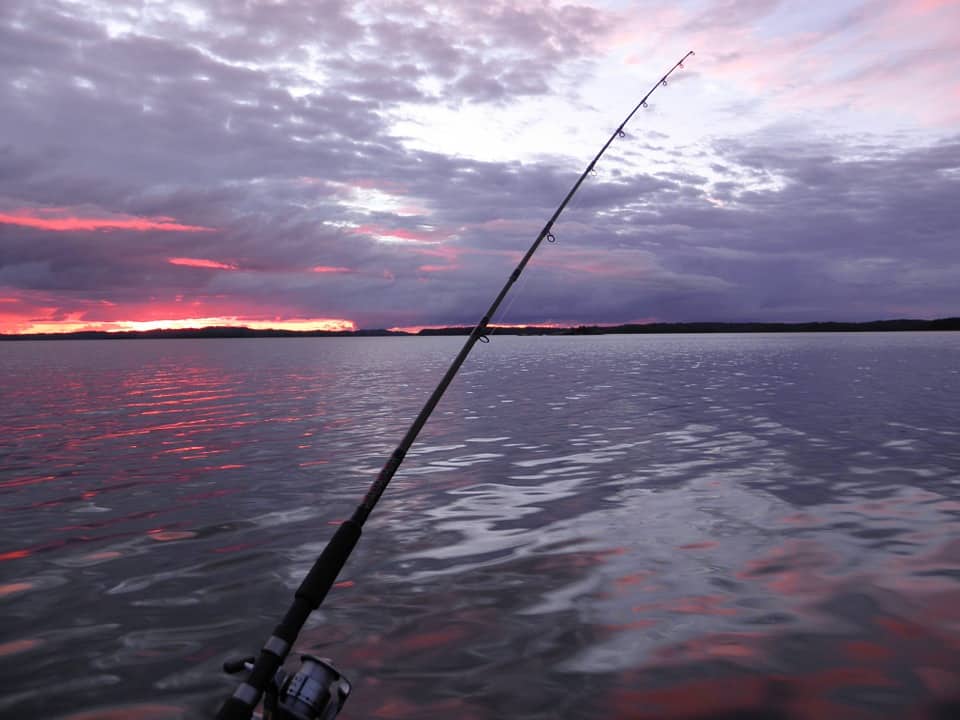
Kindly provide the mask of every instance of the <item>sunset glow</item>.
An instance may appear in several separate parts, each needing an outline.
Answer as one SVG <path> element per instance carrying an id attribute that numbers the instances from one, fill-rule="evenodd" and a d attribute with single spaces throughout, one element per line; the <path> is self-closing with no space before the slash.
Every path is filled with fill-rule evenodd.
<path id="1" fill-rule="evenodd" d="M 344 319 L 322 318 L 292 318 L 281 320 L 252 320 L 244 321 L 237 318 L 237 322 L 252 329 L 275 329 L 299 331 L 351 331 L 359 329 L 353 321 Z"/>
<path id="2" fill-rule="evenodd" d="M 14 334 L 34 334 L 88 332 L 110 332 L 114 333 L 136 331 L 189 329 L 200 329 L 210 327 L 244 327 L 252 329 L 270 329 L 306 332 L 315 331 L 350 331 L 358 329 L 352 321 L 333 319 L 302 319 L 287 321 L 267 321 L 245 320 L 239 318 L 225 317 L 223 318 L 189 318 L 178 320 L 96 322 L 37 322 L 17 329 Z"/>
<path id="3" fill-rule="evenodd" d="M 80 312 L 57 317 L 53 307 L 31 312 L 25 311 L 21 313 L 0 312 L 0 334 L 31 334 L 85 332 L 120 332 L 162 330 L 193 329 L 212 327 L 244 327 L 252 329 L 272 329 L 308 332 L 313 331 L 351 331 L 357 329 L 356 324 L 349 319 L 322 317 L 313 318 L 297 317 L 284 317 L 268 318 L 253 316 L 225 315 L 219 316 L 166 318 L 145 320 L 126 320 L 85 319 Z M 38 313 L 47 317 L 37 317 Z"/>
<path id="4" fill-rule="evenodd" d="M 347 331 L 357 329 L 351 320 L 324 318 L 256 319 L 237 317 L 208 317 L 206 318 L 186 318 L 174 320 L 134 321 L 121 321 L 111 324 L 115 331 L 129 330 L 140 331 L 163 329 L 184 329 L 214 327 L 246 327 L 252 329 L 271 329 L 301 331 Z"/>

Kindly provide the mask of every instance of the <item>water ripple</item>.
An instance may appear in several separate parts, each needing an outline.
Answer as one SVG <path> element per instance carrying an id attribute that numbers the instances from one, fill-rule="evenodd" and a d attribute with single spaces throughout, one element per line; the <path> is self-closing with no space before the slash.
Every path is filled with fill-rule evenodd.
<path id="1" fill-rule="evenodd" d="M 353 717 L 688 718 L 751 708 L 781 717 L 933 717 L 960 695 L 960 488 L 958 335 L 498 337 L 466 365 L 392 483 L 328 602 L 305 629 L 300 647 L 337 658 L 357 685 L 347 710 Z M 0 406 L 0 597 L 5 619 L 0 661 L 8 686 L 0 712 L 32 716 L 156 718 L 209 715 L 232 684 L 218 672 L 223 658 L 249 654 L 267 636 L 326 540 L 363 494 L 459 344 L 456 338 L 6 344 L 0 356 L 4 401 Z"/>

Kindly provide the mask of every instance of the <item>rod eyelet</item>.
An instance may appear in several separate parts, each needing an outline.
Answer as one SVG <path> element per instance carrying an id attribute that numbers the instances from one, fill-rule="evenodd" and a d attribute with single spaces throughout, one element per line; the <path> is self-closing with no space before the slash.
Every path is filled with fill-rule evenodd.
<path id="1" fill-rule="evenodd" d="M 556 241 L 556 237 L 551 233 L 546 234 L 546 239 L 548 243 L 555 243 Z"/>

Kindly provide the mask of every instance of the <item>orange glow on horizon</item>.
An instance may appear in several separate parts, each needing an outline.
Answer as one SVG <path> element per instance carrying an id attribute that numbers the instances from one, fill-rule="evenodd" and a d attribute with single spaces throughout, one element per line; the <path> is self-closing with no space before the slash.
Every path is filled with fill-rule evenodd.
<path id="1" fill-rule="evenodd" d="M 205 318 L 188 318 L 172 320 L 132 321 L 119 321 L 111 324 L 118 326 L 115 331 L 131 330 L 140 331 L 163 329 L 190 329 L 210 327 L 245 327 L 258 330 L 265 329 L 304 331 L 324 330 L 329 331 L 356 330 L 355 322 L 344 319 L 320 318 L 301 318 L 261 320 L 237 317 L 209 317 Z"/>
<path id="2" fill-rule="evenodd" d="M 82 331 L 106 332 L 147 331 L 161 329 L 195 329 L 211 327 L 245 327 L 258 330 L 269 329 L 300 331 L 349 331 L 358 329 L 355 322 L 342 316 L 322 314 L 306 314 L 301 310 L 274 303 L 266 305 L 223 295 L 169 296 L 151 296 L 132 302 L 113 302 L 102 298 L 77 300 L 66 306 L 55 296 L 44 293 L 25 291 L 21 293 L 0 296 L 0 333 L 9 335 L 77 332 Z"/>
<path id="3" fill-rule="evenodd" d="M 122 215 L 103 217 L 85 217 L 54 215 L 51 210 L 41 211 L 26 209 L 19 209 L 9 213 L 0 213 L 0 224 L 7 224 L 36 229 L 60 232 L 112 230 L 186 232 L 213 232 L 214 228 L 179 223 L 173 218 L 163 216 L 151 217 L 141 217 Z"/>
<path id="4" fill-rule="evenodd" d="M 48 320 L 26 321 L 11 327 L 0 326 L 0 332 L 11 334 L 29 334 L 66 333 L 92 331 L 114 333 L 134 331 L 197 329 L 213 327 L 244 327 L 257 330 L 267 329 L 301 331 L 352 331 L 358 329 L 352 320 L 333 318 L 299 318 L 264 320 L 232 316 L 167 319 L 140 321 L 130 320 L 108 321 L 84 321 L 74 316 L 64 320 Z"/>
<path id="5" fill-rule="evenodd" d="M 239 270 L 238 265 L 230 264 L 199 258 L 176 257 L 168 258 L 169 264 L 200 268 L 230 270 Z"/>

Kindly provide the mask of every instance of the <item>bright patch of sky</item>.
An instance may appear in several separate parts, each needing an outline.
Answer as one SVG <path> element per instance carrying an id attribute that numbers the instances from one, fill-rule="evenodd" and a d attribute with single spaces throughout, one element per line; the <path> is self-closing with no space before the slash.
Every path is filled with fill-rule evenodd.
<path id="1" fill-rule="evenodd" d="M 340 189 L 339 203 L 353 210 L 364 214 L 389 213 L 401 217 L 408 217 L 428 214 L 429 211 L 412 203 L 411 198 L 375 188 L 349 186 L 342 183 L 331 182 L 330 185 Z"/>
<path id="2" fill-rule="evenodd" d="M 793 129 L 836 135 L 854 133 L 913 135 L 918 143 L 949 128 L 918 127 L 918 109 L 911 104 L 885 103 L 872 86 L 862 90 L 851 79 L 861 58 L 875 58 L 877 50 L 871 42 L 877 31 L 850 33 L 847 28 L 863 3 L 843 1 L 822 6 L 784 4 L 745 31 L 712 46 L 713 35 L 697 30 L 679 34 L 670 27 L 696 21 L 698 3 L 679 4 L 658 21 L 639 21 L 631 3 L 598 3 L 610 10 L 633 11 L 632 20 L 589 65 L 582 63 L 547 95 L 521 98 L 494 108 L 488 103 L 454 106 L 414 104 L 399 105 L 390 115 L 393 132 L 410 148 L 487 161 L 537 161 L 549 156 L 569 157 L 574 165 L 582 166 L 650 86 L 689 48 L 697 52 L 651 99 L 649 108 L 638 113 L 627 128 L 631 139 L 643 139 L 657 132 L 669 136 L 669 147 L 692 147 L 707 152 L 712 137 L 751 134 L 789 122 Z M 701 156 L 696 169 L 702 172 L 713 158 Z M 683 44 L 689 36 L 692 47 Z M 909 46 L 909 38 L 898 44 Z"/>

